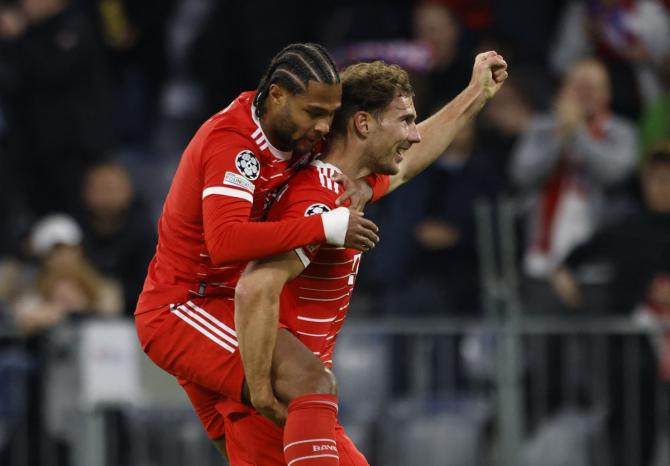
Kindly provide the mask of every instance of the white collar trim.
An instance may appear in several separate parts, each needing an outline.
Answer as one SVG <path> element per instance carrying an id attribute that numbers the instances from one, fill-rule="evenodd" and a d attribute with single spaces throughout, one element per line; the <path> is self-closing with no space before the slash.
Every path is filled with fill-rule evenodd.
<path id="1" fill-rule="evenodd" d="M 260 123 L 256 116 L 255 105 L 252 104 L 251 109 L 251 115 L 252 119 L 256 125 L 257 129 L 251 136 L 262 151 L 266 148 L 277 158 L 283 160 L 291 160 L 293 153 L 290 151 L 282 151 L 273 146 L 262 130 Z"/>

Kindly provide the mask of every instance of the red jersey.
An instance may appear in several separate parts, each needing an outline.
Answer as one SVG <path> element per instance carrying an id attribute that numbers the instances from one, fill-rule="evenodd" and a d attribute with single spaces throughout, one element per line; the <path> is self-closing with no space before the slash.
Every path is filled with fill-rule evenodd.
<path id="1" fill-rule="evenodd" d="M 299 248 L 295 250 L 306 268 L 298 277 L 286 284 L 282 292 L 280 304 L 280 322 L 286 326 L 312 351 L 319 356 L 328 367 L 332 367 L 332 354 L 336 339 L 346 316 L 362 254 L 357 250 L 323 244 Z M 326 212 L 337 207 L 335 201 L 342 192 L 342 185 L 330 179 L 339 169 L 330 164 L 315 160 L 310 166 L 299 173 L 289 182 L 283 192 L 278 193 L 276 202 L 271 208 L 268 215 L 268 220 L 288 219 L 306 217 Z"/>
<path id="2" fill-rule="evenodd" d="M 225 109 L 213 116 L 201 126 L 185 150 L 163 207 L 158 226 L 159 239 L 155 255 L 149 266 L 147 278 L 137 306 L 136 313 L 186 301 L 194 297 L 233 296 L 234 288 L 246 261 L 287 251 L 302 245 L 322 242 L 326 238 L 320 218 L 302 218 L 296 222 L 260 223 L 274 191 L 311 160 L 310 154 L 298 157 L 273 147 L 263 132 L 254 112 L 253 102 L 254 92 L 244 92 Z"/>

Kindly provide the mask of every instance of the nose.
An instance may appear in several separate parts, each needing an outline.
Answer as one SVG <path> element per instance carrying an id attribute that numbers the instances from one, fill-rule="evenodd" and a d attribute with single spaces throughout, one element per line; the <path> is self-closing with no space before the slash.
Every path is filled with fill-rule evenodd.
<path id="1" fill-rule="evenodd" d="M 421 140 L 421 136 L 418 129 L 417 125 L 413 123 L 411 126 L 408 136 L 408 140 L 413 144 L 415 143 L 419 143 Z"/>
<path id="2" fill-rule="evenodd" d="M 327 118 L 323 118 L 325 119 L 319 119 L 316 124 L 314 130 L 322 136 L 324 136 L 329 133 L 331 120 Z"/>

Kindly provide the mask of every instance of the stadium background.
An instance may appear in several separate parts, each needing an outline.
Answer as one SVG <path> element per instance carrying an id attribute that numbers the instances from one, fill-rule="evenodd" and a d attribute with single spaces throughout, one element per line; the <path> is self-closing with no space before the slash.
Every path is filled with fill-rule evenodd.
<path id="1" fill-rule="evenodd" d="M 346 334 L 339 343 L 336 363 L 344 423 L 373 465 L 670 465 L 669 375 L 663 325 L 670 314 L 670 247 L 668 162 L 653 165 L 658 203 L 651 206 L 646 193 L 645 163 L 653 152 L 670 153 L 670 23 L 667 0 L 495 0 L 282 2 L 187 0 L 3 0 L 0 6 L 0 422 L 0 463 L 10 465 L 122 465 L 221 464 L 175 384 L 139 355 L 129 318 L 155 243 L 155 223 L 182 150 L 199 124 L 244 90 L 253 89 L 272 56 L 287 43 L 312 40 L 326 45 L 341 66 L 360 60 L 380 59 L 400 64 L 412 73 L 418 113 L 424 118 L 467 86 L 475 52 L 494 48 L 507 59 L 511 76 L 502 90 L 434 166 L 401 191 L 369 208 L 369 215 L 382 227 L 381 244 L 363 260 Z M 533 184 L 519 162 L 524 146 L 538 161 L 549 158 L 547 147 L 525 147 L 541 114 L 559 116 L 566 74 L 584 57 L 595 57 L 604 64 L 612 89 L 608 113 L 620 117 L 635 139 L 633 146 L 615 147 L 627 162 L 615 179 L 607 178 L 607 168 L 574 164 L 579 190 L 550 182 L 565 175 L 559 163 Z M 528 259 L 536 245 L 532 225 L 539 203 L 553 188 L 557 197 L 577 193 L 581 215 L 552 218 L 565 227 L 544 242 L 544 268 Z M 569 254 L 574 247 L 632 218 L 633 226 L 623 243 L 610 242 L 597 254 Z M 652 210 L 654 222 L 634 223 Z"/>

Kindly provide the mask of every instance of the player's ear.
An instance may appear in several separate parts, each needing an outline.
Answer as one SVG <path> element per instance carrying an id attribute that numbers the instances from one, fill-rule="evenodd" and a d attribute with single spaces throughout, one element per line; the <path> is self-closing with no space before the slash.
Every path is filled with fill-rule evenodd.
<path id="1" fill-rule="evenodd" d="M 364 137 L 368 136 L 371 130 L 372 120 L 371 122 L 372 116 L 368 112 L 362 111 L 357 111 L 353 116 L 353 126 L 357 133 Z"/>
<path id="2" fill-rule="evenodd" d="M 271 84 L 268 90 L 269 97 L 274 105 L 283 105 L 287 93 L 284 88 L 276 84 Z"/>

